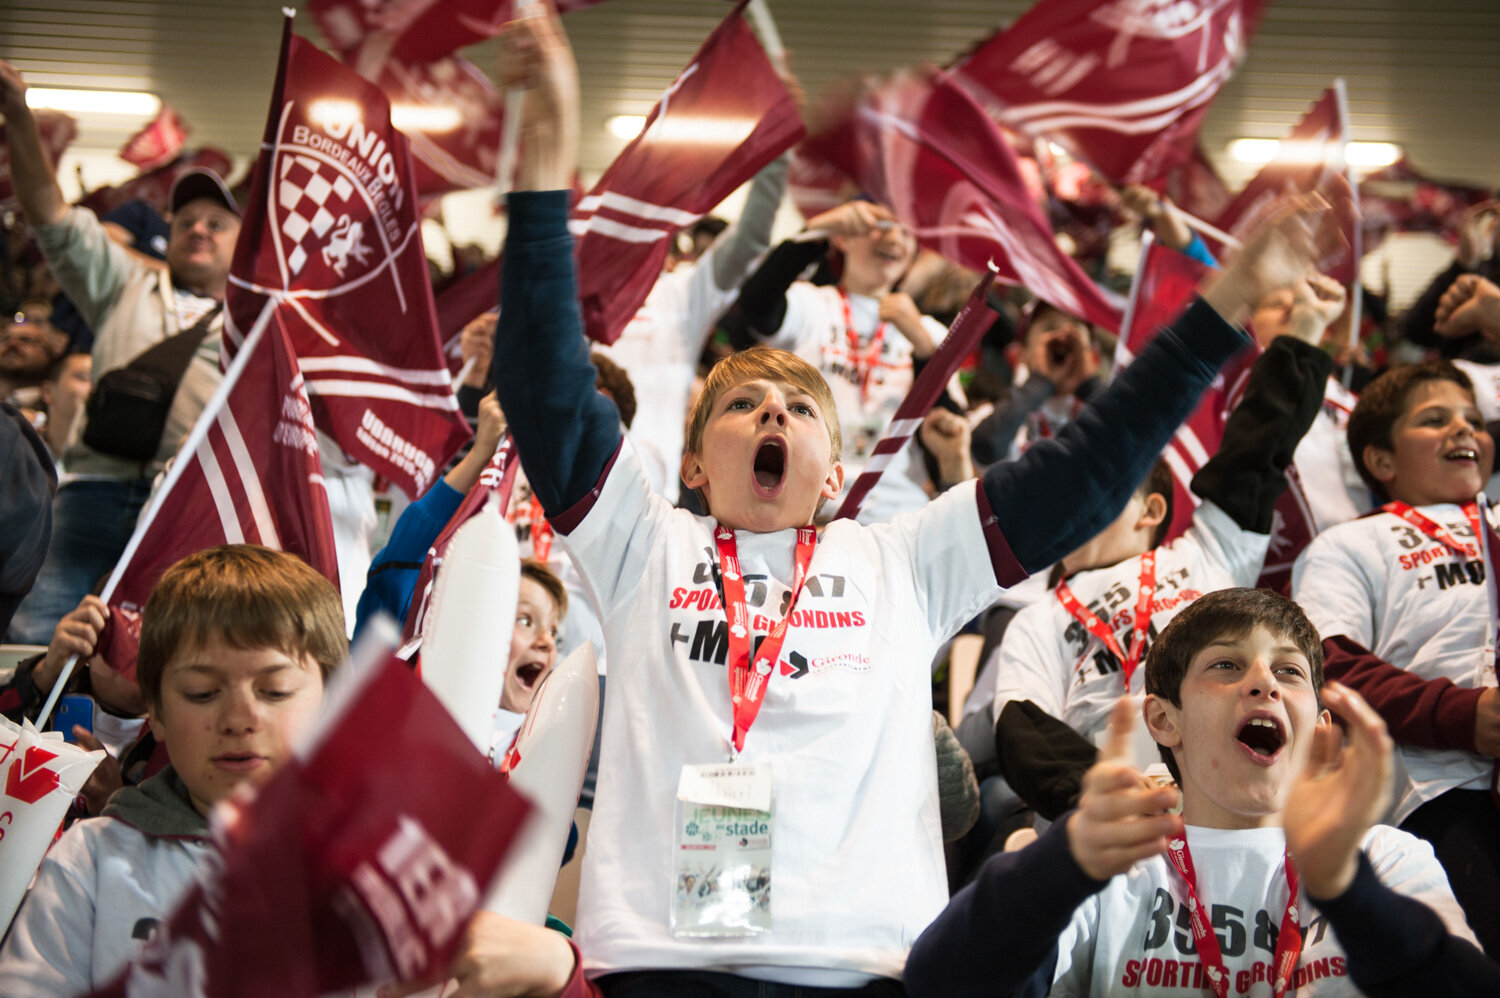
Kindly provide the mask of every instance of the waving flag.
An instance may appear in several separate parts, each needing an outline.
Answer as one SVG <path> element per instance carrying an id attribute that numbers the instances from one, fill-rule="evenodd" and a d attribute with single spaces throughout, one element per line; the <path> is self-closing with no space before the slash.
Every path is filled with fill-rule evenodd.
<path id="1" fill-rule="evenodd" d="M 170 162 L 176 158 L 183 148 L 188 129 L 177 111 L 163 104 L 155 118 L 127 140 L 119 154 L 120 158 L 143 170 L 151 170 Z"/>
<path id="2" fill-rule="evenodd" d="M 952 67 L 957 79 L 1005 125 L 1056 141 L 1118 185 L 1142 182 L 1159 176 L 1191 156 L 1197 131 L 1211 101 L 1240 64 L 1265 2 L 1257 0 L 1040 0 L 1013 24 L 981 44 Z"/>
<path id="3" fill-rule="evenodd" d="M 1494 197 L 1494 190 L 1461 183 L 1429 178 L 1404 158 L 1394 164 L 1365 176 L 1358 187 L 1363 226 L 1363 251 L 1370 252 L 1388 235 L 1394 232 L 1423 232 L 1436 234 L 1451 240 L 1456 237 L 1465 209 Z"/>
<path id="4" fill-rule="evenodd" d="M 453 191 L 484 187 L 494 182 L 504 111 L 504 97 L 472 62 L 457 56 L 447 56 L 429 63 L 410 63 L 397 58 L 386 63 L 376 81 L 392 103 L 410 113 L 440 116 L 428 123 L 417 121 L 405 129 L 416 168 L 416 191 L 423 198 Z"/>
<path id="5" fill-rule="evenodd" d="M 95 998 L 260 998 L 310 998 L 399 978 L 409 980 L 442 972 L 459 948 L 466 927 L 527 816 L 530 807 L 470 742 L 424 684 L 399 659 L 384 658 L 325 714 L 318 736 L 259 790 L 250 808 L 229 801 L 216 811 L 211 825 L 217 849 L 211 865 L 168 922 L 158 927 L 138 958 Z"/>
<path id="6" fill-rule="evenodd" d="M 291 32 L 288 18 L 276 88 L 229 281 L 224 349 L 232 351 L 266 310 L 273 310 L 286 330 L 303 373 L 315 423 L 347 452 L 415 498 L 424 492 L 470 432 L 457 407 L 438 338 L 432 293 L 421 241 L 411 159 L 405 137 L 390 125 L 389 102 L 377 88 Z"/>
<path id="7" fill-rule="evenodd" d="M 234 364 L 175 458 L 164 485 L 144 513 L 103 594 L 112 616 L 108 658 L 114 668 L 132 675 L 140 612 L 161 574 L 175 561 L 207 548 L 230 543 L 253 543 L 296 554 L 337 586 L 339 579 L 331 521 L 310 407 L 294 357 L 278 316 L 272 314 L 253 344 Z"/>
<path id="8" fill-rule="evenodd" d="M 347 62 L 360 67 L 372 48 L 412 64 L 436 61 L 462 48 L 477 44 L 497 35 L 516 14 L 514 0 L 311 0 L 310 11 L 332 48 Z M 602 0 L 552 0 L 559 14 L 592 6 Z"/>
<path id="9" fill-rule="evenodd" d="M 48 154 L 52 163 L 56 164 L 77 135 L 78 129 L 76 120 L 65 113 L 48 109 L 36 109 L 35 116 L 43 147 Z M 16 211 L 18 207 L 10 174 L 10 146 L 5 137 L 5 125 L 0 123 L 0 208 Z"/>
<path id="10" fill-rule="evenodd" d="M 175 159 L 154 169 L 142 173 L 118 186 L 107 185 L 88 192 L 79 203 L 89 208 L 101 217 L 124 204 L 136 200 L 145 201 L 164 214 L 168 211 L 171 188 L 179 176 L 191 169 L 200 168 L 210 169 L 222 177 L 228 177 L 234 170 L 234 160 L 220 148 L 205 146 L 195 150 L 180 152 Z"/>
<path id="11" fill-rule="evenodd" d="M 925 78 L 903 74 L 867 88 L 850 115 L 803 145 L 843 169 L 871 196 L 888 207 L 923 245 L 960 265 L 982 272 L 993 262 L 1001 281 L 1017 284 L 1070 313 L 1113 332 L 1120 328 L 1121 311 L 1057 244 L 1052 229 L 1026 188 L 1016 157 L 998 127 L 968 94 L 947 77 Z"/>
<path id="12" fill-rule="evenodd" d="M 1349 137 L 1348 110 L 1342 78 L 1327 89 L 1279 144 L 1276 156 L 1250 180 L 1215 221 L 1217 227 L 1243 240 L 1273 212 L 1279 198 L 1286 194 L 1324 191 L 1340 176 L 1347 176 L 1346 147 Z M 1360 230 L 1357 213 L 1344 219 L 1344 243 L 1319 261 L 1319 270 L 1348 285 L 1355 281 L 1360 249 Z"/>
<path id="13" fill-rule="evenodd" d="M 741 13 L 747 0 L 741 0 L 710 36 L 653 109 L 642 131 L 625 149 L 575 208 L 570 226 L 578 239 L 578 269 L 585 328 L 588 336 L 607 345 L 617 339 L 660 276 L 673 233 L 701 217 L 802 136 L 805 130 L 792 98 Z"/>

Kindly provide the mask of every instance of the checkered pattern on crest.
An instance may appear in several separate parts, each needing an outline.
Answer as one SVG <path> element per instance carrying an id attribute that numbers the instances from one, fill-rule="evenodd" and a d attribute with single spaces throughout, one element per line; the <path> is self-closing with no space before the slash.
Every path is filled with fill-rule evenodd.
<path id="1" fill-rule="evenodd" d="M 331 181 L 325 176 L 321 161 L 304 155 L 292 154 L 282 159 L 276 199 L 282 211 L 281 231 L 294 245 L 286 259 L 292 275 L 298 274 L 310 256 L 302 244 L 309 233 L 323 240 L 338 220 L 338 215 L 327 206 L 330 196 L 337 196 L 337 204 L 348 200 L 354 189 L 349 179 L 340 173 Z"/>

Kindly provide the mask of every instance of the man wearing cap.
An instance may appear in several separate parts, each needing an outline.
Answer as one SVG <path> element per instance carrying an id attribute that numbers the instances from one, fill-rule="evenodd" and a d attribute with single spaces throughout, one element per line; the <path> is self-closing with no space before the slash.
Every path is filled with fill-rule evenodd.
<path id="1" fill-rule="evenodd" d="M 196 330 L 202 337 L 178 342 L 197 342 L 180 380 L 154 453 L 144 458 L 121 457 L 78 441 L 63 455 L 68 475 L 56 498 L 52 547 L 31 594 L 17 611 L 9 633 L 10 641 L 47 644 L 54 626 L 120 558 L 155 475 L 178 448 L 219 382 L 218 355 L 223 322 L 222 302 L 240 222 L 239 209 L 222 180 L 209 170 L 192 170 L 180 177 L 170 194 L 171 228 L 167 248 L 167 270 L 151 267 L 113 241 L 92 211 L 66 203 L 25 98 L 26 85 L 13 67 L 0 60 L 0 111 L 4 112 L 14 191 L 56 278 L 97 333 L 92 350 L 94 382 L 177 335 Z"/>

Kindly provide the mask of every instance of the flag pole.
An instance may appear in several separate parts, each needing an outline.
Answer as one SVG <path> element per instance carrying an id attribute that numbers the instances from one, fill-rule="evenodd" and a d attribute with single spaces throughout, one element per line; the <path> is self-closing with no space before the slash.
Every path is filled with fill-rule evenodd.
<path id="1" fill-rule="evenodd" d="M 203 442 L 211 425 L 217 418 L 234 386 L 242 374 L 266 329 L 278 303 L 277 297 L 270 297 L 267 301 L 251 330 L 244 340 L 231 365 L 172 461 L 161 484 L 138 519 L 129 541 L 100 593 L 101 601 L 108 602 L 152 522 L 170 493 L 182 476 L 191 457 Z M 43 730 L 75 667 L 79 656 L 73 653 L 66 661 L 36 721 L 37 729 Z"/>
<path id="2" fill-rule="evenodd" d="M 502 201 L 513 188 L 520 138 L 520 128 L 524 112 L 525 90 L 519 87 L 513 86 L 507 88 L 496 172 L 496 198 Z M 515 18 L 531 16 L 539 0 L 515 0 L 513 11 Z"/>
<path id="3" fill-rule="evenodd" d="M 1202 234 L 1214 239 L 1227 248 L 1238 251 L 1243 247 L 1239 239 L 1203 220 L 1186 212 L 1174 205 L 1173 209 L 1179 218 L 1187 225 Z"/>
<path id="4" fill-rule="evenodd" d="M 776 25 L 770 13 L 766 0 L 749 0 L 747 8 L 751 20 L 759 33 L 763 47 L 771 61 L 783 70 L 787 69 L 786 52 Z"/>

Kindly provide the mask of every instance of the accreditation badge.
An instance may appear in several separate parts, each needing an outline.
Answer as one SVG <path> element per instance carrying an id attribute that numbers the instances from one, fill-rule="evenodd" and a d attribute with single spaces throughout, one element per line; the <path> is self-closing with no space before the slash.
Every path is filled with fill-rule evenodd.
<path id="1" fill-rule="evenodd" d="M 758 935 L 771 932 L 772 840 L 771 776 L 769 763 L 684 765 L 680 778 L 675 809 L 675 863 L 670 926 L 674 936 L 708 938 Z"/>

